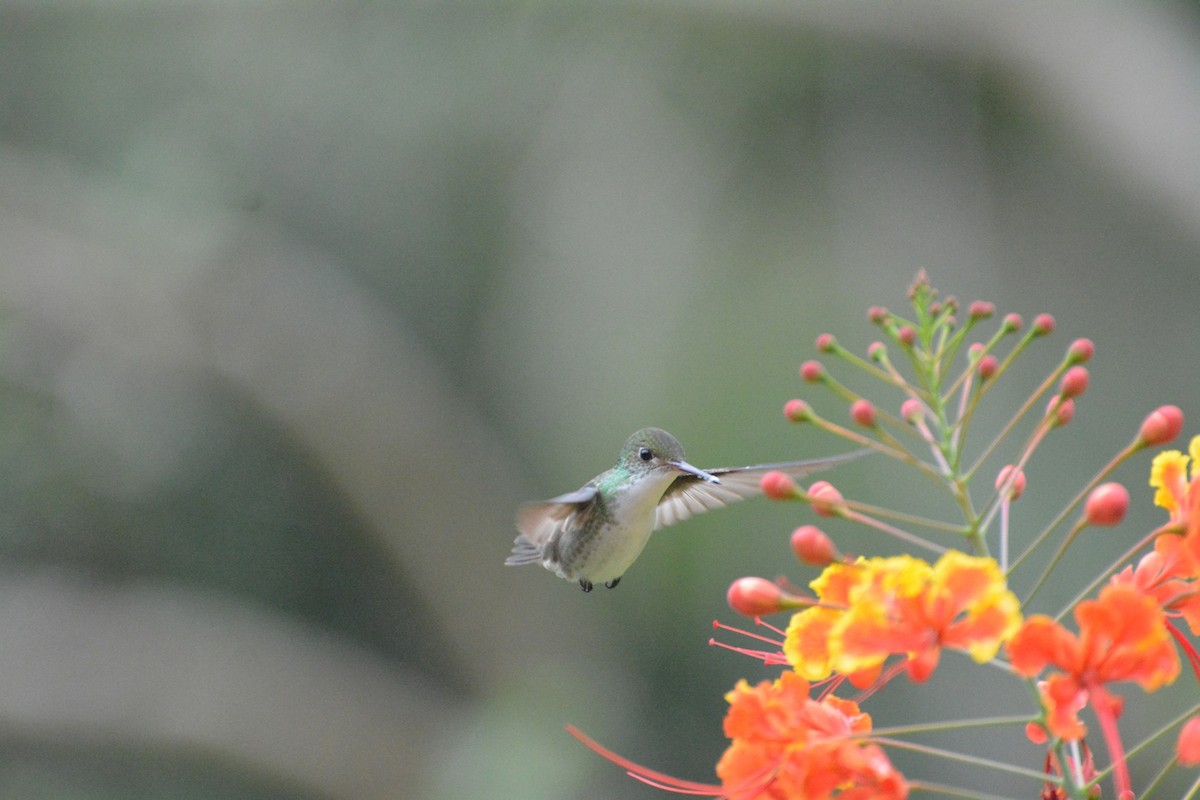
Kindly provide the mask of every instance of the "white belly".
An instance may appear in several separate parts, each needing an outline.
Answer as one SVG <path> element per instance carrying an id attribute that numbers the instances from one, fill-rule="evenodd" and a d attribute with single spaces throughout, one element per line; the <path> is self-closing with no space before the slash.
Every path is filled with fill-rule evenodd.
<path id="1" fill-rule="evenodd" d="M 586 579 L 594 583 L 608 582 L 622 577 L 644 549 L 654 528 L 656 508 L 663 494 L 676 477 L 675 473 L 668 473 L 660 480 L 625 491 L 614 498 L 611 513 L 614 518 L 624 520 L 628 523 L 623 531 L 610 530 L 598 538 L 574 577 Z"/>

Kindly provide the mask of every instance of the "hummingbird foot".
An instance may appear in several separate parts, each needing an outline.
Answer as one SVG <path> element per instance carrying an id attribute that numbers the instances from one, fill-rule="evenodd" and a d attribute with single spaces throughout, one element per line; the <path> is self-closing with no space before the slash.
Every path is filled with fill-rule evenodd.
<path id="1" fill-rule="evenodd" d="M 593 583 L 585 579 L 580 579 L 579 582 L 582 591 L 587 592 L 591 592 L 593 588 Z"/>
<path id="2" fill-rule="evenodd" d="M 618 577 L 614 579 L 605 583 L 606 588 L 611 589 L 615 588 L 619 583 L 622 577 Z"/>

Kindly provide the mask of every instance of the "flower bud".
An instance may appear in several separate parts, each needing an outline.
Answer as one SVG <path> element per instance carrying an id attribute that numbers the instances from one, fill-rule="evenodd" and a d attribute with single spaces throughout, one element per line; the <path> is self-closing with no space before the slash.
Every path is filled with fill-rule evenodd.
<path id="1" fill-rule="evenodd" d="M 1194 716 L 1181 727 L 1177 745 L 1177 754 L 1179 762 L 1185 766 L 1195 766 L 1200 765 L 1200 716 Z"/>
<path id="2" fill-rule="evenodd" d="M 778 470 L 773 470 L 764 474 L 760 480 L 760 488 L 766 497 L 773 500 L 784 500 L 793 499 L 796 495 L 797 486 L 792 478 L 787 474 Z"/>
<path id="3" fill-rule="evenodd" d="M 868 347 L 867 352 L 869 359 L 875 362 L 879 362 L 885 358 L 887 354 L 886 346 L 881 341 L 874 341 Z"/>
<path id="4" fill-rule="evenodd" d="M 1026 478 L 1023 470 L 1017 469 L 1012 465 L 1007 465 L 1000 470 L 995 482 L 995 487 L 998 491 L 1009 481 L 1011 475 L 1011 484 L 1008 491 L 1008 499 L 1015 502 L 1023 493 L 1026 486 Z M 1015 476 L 1013 474 L 1015 469 Z"/>
<path id="5" fill-rule="evenodd" d="M 1073 417 L 1075 406 L 1073 399 L 1062 399 L 1058 396 L 1054 396 L 1051 400 L 1046 411 L 1048 416 L 1053 416 L 1053 425 L 1061 427 L 1069 423 Z"/>
<path id="6" fill-rule="evenodd" d="M 990 318 L 995 312 L 995 308 L 994 304 L 984 301 L 974 301 L 969 305 L 968 310 L 969 317 L 974 320 Z"/>
<path id="7" fill-rule="evenodd" d="M 910 347 L 915 343 L 917 336 L 915 329 L 910 326 L 906 325 L 899 328 L 897 335 L 900 342 L 904 345 Z"/>
<path id="8" fill-rule="evenodd" d="M 864 398 L 860 398 L 852 403 L 850 409 L 850 416 L 853 421 L 862 427 L 873 428 L 876 424 L 876 410 L 873 404 Z"/>
<path id="9" fill-rule="evenodd" d="M 1044 313 L 1037 316 L 1034 321 L 1033 328 L 1034 335 L 1039 336 L 1047 335 L 1053 332 L 1056 324 L 1055 318 L 1051 314 Z"/>
<path id="10" fill-rule="evenodd" d="M 1176 438 L 1182 429 L 1184 422 L 1183 412 L 1175 405 L 1164 405 L 1149 414 L 1142 423 L 1139 436 L 1144 445 L 1157 445 L 1164 444 Z"/>
<path id="11" fill-rule="evenodd" d="M 996 358 L 993 354 L 989 354 L 982 357 L 979 361 L 977 367 L 978 374 L 981 380 L 987 381 L 994 376 L 998 368 L 998 363 Z"/>
<path id="12" fill-rule="evenodd" d="M 788 597 L 779 586 L 772 582 L 760 577 L 744 577 L 736 580 L 731 584 L 727 592 L 727 602 L 735 612 L 748 616 L 758 616 L 777 613 L 788 607 L 786 601 Z"/>
<path id="13" fill-rule="evenodd" d="M 924 413 L 924 408 L 922 403 L 918 400 L 914 398 L 909 398 L 902 403 L 900 411 L 901 418 L 912 424 L 922 418 Z"/>
<path id="14" fill-rule="evenodd" d="M 819 481 L 812 484 L 807 492 L 813 509 L 818 515 L 828 517 L 836 515 L 839 507 L 844 503 L 842 495 L 833 485 L 825 481 Z"/>
<path id="15" fill-rule="evenodd" d="M 1120 524 L 1123 520 L 1129 505 L 1130 499 L 1127 489 L 1121 484 L 1114 482 L 1108 482 L 1096 487 L 1090 494 L 1085 504 L 1085 517 L 1089 524 L 1101 526 L 1114 526 Z"/>
<path id="16" fill-rule="evenodd" d="M 817 527 L 812 525 L 806 525 L 796 528 L 791 535 L 790 541 L 791 547 L 797 558 L 802 562 L 813 566 L 824 567 L 836 560 L 838 556 L 837 550 L 829 536 Z"/>
<path id="17" fill-rule="evenodd" d="M 1089 371 L 1083 366 L 1074 366 L 1067 370 L 1060 383 L 1060 392 L 1064 398 L 1072 398 L 1080 396 L 1087 390 L 1089 382 Z"/>
<path id="18" fill-rule="evenodd" d="M 868 309 L 868 318 L 870 322 L 877 324 L 884 322 L 887 318 L 888 312 L 886 308 L 882 306 L 873 306 Z"/>
<path id="19" fill-rule="evenodd" d="M 1002 328 L 1006 334 L 1020 330 L 1023 324 L 1023 318 L 1018 314 L 1014 313 L 1010 313 L 1003 318 Z"/>
<path id="20" fill-rule="evenodd" d="M 1068 359 L 1071 364 L 1080 364 L 1088 361 L 1094 356 L 1094 343 L 1089 339 L 1085 338 L 1081 338 L 1074 341 L 1068 349 Z"/>
<path id="21" fill-rule="evenodd" d="M 818 361 L 814 360 L 810 360 L 803 363 L 800 368 L 800 375 L 803 380 L 810 383 L 814 383 L 820 381 L 824 376 L 824 366 Z"/>
<path id="22" fill-rule="evenodd" d="M 811 408 L 805 401 L 798 399 L 793 399 L 785 402 L 784 411 L 785 418 L 793 422 L 803 422 L 809 419 Z"/>
<path id="23" fill-rule="evenodd" d="M 832 334 L 826 333 L 822 333 L 817 337 L 815 345 L 818 351 L 823 352 L 832 352 L 836 346 L 836 339 Z"/>
<path id="24" fill-rule="evenodd" d="M 980 342 L 973 342 L 968 348 L 968 359 L 973 362 L 978 360 L 984 353 L 986 349 L 984 344 Z"/>

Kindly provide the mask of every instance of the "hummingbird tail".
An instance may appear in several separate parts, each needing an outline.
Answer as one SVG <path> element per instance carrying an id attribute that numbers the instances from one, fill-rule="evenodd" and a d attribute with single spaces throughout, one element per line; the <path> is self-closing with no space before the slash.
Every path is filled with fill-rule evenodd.
<path id="1" fill-rule="evenodd" d="M 523 536 L 517 536 L 512 553 L 505 561 L 506 566 L 518 566 L 532 564 L 540 564 L 542 560 L 541 549 L 528 540 Z"/>

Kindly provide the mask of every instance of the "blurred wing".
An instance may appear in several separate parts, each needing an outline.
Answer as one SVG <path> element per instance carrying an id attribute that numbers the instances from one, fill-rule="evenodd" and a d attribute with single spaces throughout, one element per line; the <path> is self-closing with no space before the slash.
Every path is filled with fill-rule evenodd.
<path id="1" fill-rule="evenodd" d="M 720 508 L 743 499 L 761 494 L 760 481 L 764 474 L 771 471 L 782 471 L 797 479 L 807 475 L 860 457 L 873 451 L 861 450 L 838 456 L 813 460 L 757 465 L 747 467 L 710 469 L 705 471 L 719 478 L 721 482 L 715 485 L 688 474 L 680 475 L 664 494 L 656 509 L 655 530 L 677 523 L 709 510 Z"/>
<path id="2" fill-rule="evenodd" d="M 572 529 L 580 525 L 583 517 L 592 511 L 598 492 L 596 486 L 589 484 L 578 490 L 544 501 L 523 504 L 518 510 L 516 524 L 520 534 L 514 541 L 512 553 L 505 561 L 505 565 L 541 564 L 546 544 L 566 529 Z"/>

